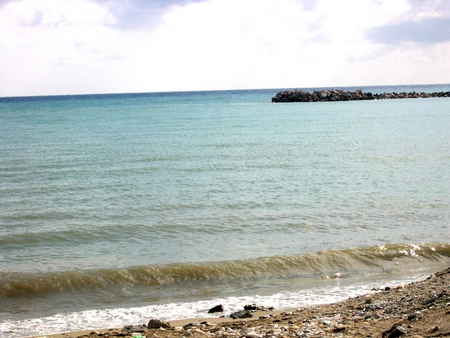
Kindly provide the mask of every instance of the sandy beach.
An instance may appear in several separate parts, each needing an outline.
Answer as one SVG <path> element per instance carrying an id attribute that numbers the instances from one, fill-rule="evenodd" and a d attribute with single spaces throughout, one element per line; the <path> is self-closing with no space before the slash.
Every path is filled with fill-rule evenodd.
<path id="1" fill-rule="evenodd" d="M 249 338 L 270 337 L 413 337 L 450 337 L 450 268 L 436 273 L 422 281 L 380 290 L 375 290 L 371 293 L 336 303 L 295 309 L 291 311 L 250 311 L 252 317 L 244 319 L 233 319 L 229 317 L 220 317 L 220 313 L 208 318 L 189 319 L 167 322 L 161 322 L 154 318 L 149 318 L 149 323 L 138 325 L 134 324 L 121 328 L 72 332 L 45 336 L 56 338 L 104 338 L 141 336 L 157 338 L 174 337 L 202 337 L 206 336 L 223 337 L 245 337 Z"/>

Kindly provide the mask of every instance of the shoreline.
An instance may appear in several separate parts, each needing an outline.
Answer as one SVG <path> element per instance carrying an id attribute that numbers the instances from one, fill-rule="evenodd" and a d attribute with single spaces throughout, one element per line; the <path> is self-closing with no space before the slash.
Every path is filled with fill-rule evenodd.
<path id="1" fill-rule="evenodd" d="M 184 337 L 203 337 L 207 336 L 260 338 L 265 337 L 338 337 L 405 337 L 450 336 L 450 267 L 428 277 L 424 280 L 394 287 L 389 287 L 336 303 L 304 307 L 287 311 L 255 311 L 252 318 L 244 319 L 235 319 L 217 316 L 205 318 L 195 318 L 161 322 L 161 326 L 170 326 L 165 328 L 149 328 L 144 325 L 132 325 L 121 328 L 77 331 L 33 337 L 72 338 L 95 338 L 132 337 L 134 332 L 149 338 Z"/>

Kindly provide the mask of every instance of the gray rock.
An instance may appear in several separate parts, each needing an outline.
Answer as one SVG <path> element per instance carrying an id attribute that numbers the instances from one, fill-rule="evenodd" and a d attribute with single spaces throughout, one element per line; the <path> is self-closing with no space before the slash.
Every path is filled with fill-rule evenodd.
<path id="1" fill-rule="evenodd" d="M 207 326 L 215 326 L 215 324 L 207 322 L 208 321 L 203 321 L 199 324 Z"/>
<path id="2" fill-rule="evenodd" d="M 249 304 L 244 306 L 244 310 L 253 311 L 273 311 L 274 309 L 274 307 L 269 307 L 267 308 L 263 306 L 261 306 L 254 304 Z"/>
<path id="3" fill-rule="evenodd" d="M 195 323 L 189 323 L 185 325 L 182 327 L 186 330 L 190 329 L 194 327 L 199 327 L 199 324 Z"/>
<path id="4" fill-rule="evenodd" d="M 258 310 L 259 307 L 255 304 L 249 304 L 244 306 L 244 310 L 254 311 Z"/>
<path id="5" fill-rule="evenodd" d="M 150 329 L 168 328 L 170 328 L 170 324 L 167 322 L 162 321 L 157 319 L 151 319 L 147 325 L 147 328 Z"/>
<path id="6" fill-rule="evenodd" d="M 251 311 L 245 310 L 241 311 L 238 311 L 231 314 L 230 317 L 234 319 L 251 318 L 253 317 L 253 313 L 252 315 Z"/>
<path id="7" fill-rule="evenodd" d="M 407 319 L 410 320 L 412 320 L 416 318 L 418 314 L 416 311 L 415 313 L 413 313 L 409 315 L 408 315 Z"/>
<path id="8" fill-rule="evenodd" d="M 383 338 L 394 338 L 399 337 L 406 334 L 407 333 L 406 329 L 402 326 L 397 324 L 394 324 L 391 328 L 383 332 L 382 335 Z"/>
<path id="9" fill-rule="evenodd" d="M 346 329 L 346 327 L 342 325 L 339 325 L 335 327 L 332 330 L 332 332 L 338 332 L 345 331 Z"/>
<path id="10" fill-rule="evenodd" d="M 144 325 L 127 325 L 122 328 L 122 331 L 131 332 L 145 332 L 146 328 Z"/>
<path id="11" fill-rule="evenodd" d="M 212 313 L 223 312 L 224 310 L 224 308 L 222 304 L 215 306 L 207 311 L 209 312 L 207 313 Z"/>

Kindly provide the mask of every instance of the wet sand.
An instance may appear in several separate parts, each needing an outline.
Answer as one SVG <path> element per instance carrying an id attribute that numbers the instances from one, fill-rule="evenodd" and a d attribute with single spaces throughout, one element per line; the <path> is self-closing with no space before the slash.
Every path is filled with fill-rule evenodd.
<path id="1" fill-rule="evenodd" d="M 142 325 L 136 325 L 125 328 L 80 331 L 46 336 L 56 338 L 96 338 L 133 337 L 133 334 L 154 338 L 177 337 L 244 337 L 248 338 L 279 337 L 388 337 L 450 337 L 450 268 L 432 275 L 425 280 L 395 287 L 384 289 L 336 303 L 295 309 L 291 311 L 257 311 L 252 313 L 252 318 L 241 319 L 219 318 L 220 314 L 206 318 L 187 319 L 161 323 L 171 327 L 150 329 Z"/>

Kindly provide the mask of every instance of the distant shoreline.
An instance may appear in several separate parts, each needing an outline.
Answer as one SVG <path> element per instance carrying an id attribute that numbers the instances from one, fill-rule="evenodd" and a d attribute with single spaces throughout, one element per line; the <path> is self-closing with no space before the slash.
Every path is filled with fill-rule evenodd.
<path id="1" fill-rule="evenodd" d="M 419 92 L 402 92 L 398 93 L 394 92 L 387 93 L 373 94 L 370 92 L 365 92 L 361 89 L 353 91 L 347 91 L 330 89 L 326 91 L 325 90 L 306 92 L 302 90 L 290 90 L 278 92 L 272 99 L 272 102 L 276 103 L 291 102 L 325 102 L 344 101 L 367 100 L 399 99 L 410 98 L 420 98 L 443 97 L 450 97 L 450 91 L 446 92 L 435 92 L 431 93 Z"/>

